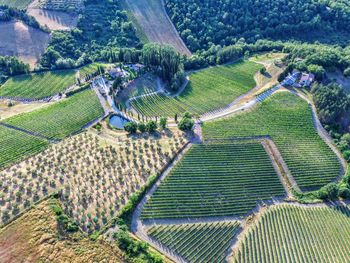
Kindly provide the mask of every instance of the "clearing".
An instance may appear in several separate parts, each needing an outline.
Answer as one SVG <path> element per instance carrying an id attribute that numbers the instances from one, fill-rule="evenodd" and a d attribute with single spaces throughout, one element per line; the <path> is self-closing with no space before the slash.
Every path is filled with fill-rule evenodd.
<path id="1" fill-rule="evenodd" d="M 200 263 L 225 262 L 226 254 L 230 246 L 231 241 L 239 227 L 239 223 L 236 220 L 231 222 L 201 223 L 196 224 L 174 225 L 163 225 L 153 226 L 148 229 L 147 232 L 149 236 L 163 244 L 178 254 L 189 262 L 193 263 L 197 262 Z"/>
<path id="2" fill-rule="evenodd" d="M 235 115 L 224 119 L 206 123 L 203 126 L 203 134 L 205 139 L 242 138 L 252 136 L 270 136 L 277 146 L 291 174 L 295 179 L 299 187 L 305 190 L 319 188 L 334 180 L 339 176 L 342 169 L 341 165 L 336 155 L 326 143 L 321 138 L 313 126 L 312 112 L 307 102 L 293 94 L 286 92 L 280 92 L 273 95 L 247 112 L 238 113 Z"/>
<path id="3" fill-rule="evenodd" d="M 136 24 L 136 28 L 140 28 L 142 31 L 141 35 L 145 35 L 149 42 L 157 42 L 163 44 L 170 44 L 176 48 L 179 53 L 189 56 L 191 55 L 191 53 L 182 40 L 174 26 L 170 20 L 165 10 L 163 0 L 153 0 L 149 1 L 145 0 L 124 0 L 127 6 L 130 10 L 132 21 Z"/>
<path id="4" fill-rule="evenodd" d="M 16 220 L 0 230 L 0 262 L 53 262 L 57 263 L 66 262 L 123 262 L 122 252 L 115 246 L 103 240 L 91 241 L 85 234 L 78 232 L 71 234 L 66 233 L 59 224 L 53 211 L 52 205 L 59 205 L 58 201 L 51 199 L 41 203 L 30 210 Z"/>
<path id="5" fill-rule="evenodd" d="M 1 41 L 0 42 L 0 55 L 5 56 L 16 56 L 26 63 L 30 64 L 31 68 L 34 68 L 37 62 L 46 49 L 50 38 L 49 34 L 37 29 L 30 27 L 19 21 L 11 21 L 7 22 L 0 22 Z"/>
<path id="6" fill-rule="evenodd" d="M 212 67 L 202 70 L 190 74 L 190 81 L 183 92 L 180 95 L 173 98 L 162 94 L 154 94 L 150 96 L 139 98 L 130 102 L 133 107 L 139 114 L 149 117 L 158 116 L 163 116 L 172 117 L 176 114 L 182 114 L 186 111 L 199 115 L 205 113 L 227 106 L 238 97 L 247 92 L 256 86 L 254 76 L 262 66 L 256 63 L 248 61 L 243 61 L 232 64 Z"/>
<path id="7" fill-rule="evenodd" d="M 103 116 L 104 112 L 99 100 L 93 90 L 87 90 L 78 93 L 72 96 L 43 108 L 28 113 L 24 113 L 7 119 L 3 122 L 10 125 L 32 132 L 39 134 L 48 138 L 57 140 L 62 139 L 74 133 L 79 131 L 88 124 Z"/>
<path id="8" fill-rule="evenodd" d="M 62 92 L 66 90 L 70 86 L 74 85 L 76 82 L 76 70 L 61 70 L 59 71 L 50 71 L 48 72 L 20 75 L 9 78 L 0 88 L 0 97 L 3 97 L 15 99 L 30 99 L 34 100 L 47 98 Z"/>
<path id="9" fill-rule="evenodd" d="M 235 142 L 215 143 L 193 145 L 183 158 L 171 171 L 145 205 L 141 215 L 141 219 L 164 218 L 195 218 L 213 216 L 242 216 L 246 214 L 257 205 L 257 201 L 270 199 L 276 196 L 285 196 L 285 191 L 268 155 L 260 142 L 249 142 L 243 143 Z"/>
<path id="10" fill-rule="evenodd" d="M 350 262 L 350 253 L 347 246 L 350 239 L 350 212 L 349 208 L 344 206 L 334 207 L 312 207 L 310 208 L 283 204 L 271 207 L 266 210 L 254 226 L 252 226 L 245 235 L 235 255 L 233 263 L 251 263 L 260 262 L 258 263 L 278 262 L 282 263 L 289 262 L 318 262 L 322 263 L 333 262 Z"/>

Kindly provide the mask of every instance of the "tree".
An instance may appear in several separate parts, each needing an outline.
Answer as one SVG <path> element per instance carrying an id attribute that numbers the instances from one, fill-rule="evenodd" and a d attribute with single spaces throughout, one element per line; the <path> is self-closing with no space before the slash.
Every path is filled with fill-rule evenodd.
<path id="1" fill-rule="evenodd" d="M 157 128 L 157 126 L 158 126 L 156 121 L 150 120 L 152 121 L 147 122 L 146 127 L 146 131 L 150 133 L 155 132 Z"/>
<path id="2" fill-rule="evenodd" d="M 144 133 L 146 130 L 146 125 L 143 123 L 139 123 L 138 126 L 138 130 L 142 133 Z"/>
<path id="3" fill-rule="evenodd" d="M 137 131 L 138 126 L 137 125 L 135 122 L 129 122 L 124 125 L 124 130 L 128 132 L 129 134 L 136 133 Z"/>
<path id="4" fill-rule="evenodd" d="M 112 86 L 113 90 L 118 90 L 123 83 L 123 78 L 121 76 L 117 76 L 115 80 L 114 81 Z"/>
<path id="5" fill-rule="evenodd" d="M 161 129 L 164 130 L 167 128 L 167 118 L 165 117 L 161 117 L 160 120 L 159 124 Z"/>
<path id="6" fill-rule="evenodd" d="M 183 131 L 190 131 L 192 130 L 195 123 L 194 122 L 191 117 L 185 116 L 181 119 L 181 120 L 178 125 L 178 128 Z"/>

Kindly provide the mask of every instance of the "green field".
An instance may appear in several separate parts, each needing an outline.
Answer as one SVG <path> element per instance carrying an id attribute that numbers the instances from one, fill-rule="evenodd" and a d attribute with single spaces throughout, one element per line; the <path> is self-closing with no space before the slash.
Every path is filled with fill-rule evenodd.
<path id="1" fill-rule="evenodd" d="M 27 156 L 40 152 L 42 150 L 48 145 L 48 141 L 34 137 L 20 131 L 15 130 L 0 126 L 0 168 L 6 166 L 22 159 Z"/>
<path id="2" fill-rule="evenodd" d="M 339 176 L 341 170 L 341 166 L 335 154 L 325 142 L 320 138 L 313 125 L 312 120 L 312 114 L 311 110 L 306 102 L 300 98 L 290 93 L 282 92 L 274 95 L 257 106 L 254 110 L 238 114 L 230 118 L 206 123 L 203 126 L 203 134 L 205 139 L 218 138 L 227 138 L 252 136 L 269 135 L 276 144 L 292 175 L 301 189 L 318 188 L 330 182 Z"/>
<path id="3" fill-rule="evenodd" d="M 28 7 L 27 6 L 33 1 L 31 0 L 0 0 L 0 5 L 5 5 L 16 8 L 20 9 L 24 9 Z"/>
<path id="4" fill-rule="evenodd" d="M 37 133 L 52 139 L 62 139 L 69 135 L 78 131 L 84 126 L 90 122 L 102 116 L 104 112 L 96 95 L 93 90 L 86 90 L 64 100 L 49 106 L 32 112 L 21 114 L 5 120 L 4 122 L 11 125 L 33 132 Z"/>
<path id="5" fill-rule="evenodd" d="M 83 80 L 89 75 L 94 73 L 98 71 L 99 67 L 105 67 L 106 65 L 107 64 L 99 63 L 94 63 L 87 65 L 79 69 L 79 71 L 80 79 Z"/>
<path id="6" fill-rule="evenodd" d="M 274 196 L 285 196 L 284 189 L 265 150 L 261 144 L 257 142 L 248 142 L 246 143 L 215 143 L 195 145 L 187 152 L 182 160 L 177 164 L 155 192 L 145 206 L 141 216 L 143 219 L 158 218 L 179 218 L 196 217 L 244 215 L 256 206 L 257 201 L 269 199 Z"/>
<path id="7" fill-rule="evenodd" d="M 228 65 L 211 67 L 207 69 L 195 72 L 190 75 L 190 82 L 182 94 L 174 98 L 168 97 L 164 95 L 156 95 L 149 97 L 140 98 L 132 102 L 133 108 L 141 114 L 148 117 L 155 116 L 164 116 L 173 117 L 176 113 L 180 115 L 186 111 L 197 114 L 202 114 L 229 105 L 235 99 L 255 87 L 254 75 L 263 66 L 249 61 L 240 62 Z"/>
<path id="8" fill-rule="evenodd" d="M 348 207 L 326 208 L 305 208 L 286 205 L 281 205 L 269 209 L 249 231 L 245 236 L 243 242 L 234 260 L 235 263 L 262 263 L 277 262 L 281 263 L 294 262 L 316 262 L 320 263 L 337 262 L 350 262 L 350 250 L 347 248 L 350 241 L 350 211 Z"/>
<path id="9" fill-rule="evenodd" d="M 199 263 L 225 262 L 226 255 L 230 246 L 230 243 L 237 231 L 239 226 L 238 222 L 234 221 L 234 222 L 201 223 L 195 224 L 175 225 L 153 226 L 147 231 L 150 236 L 166 246 L 184 258 L 187 262 L 194 263 L 198 262 Z"/>
<path id="10" fill-rule="evenodd" d="M 9 79 L 0 87 L 0 96 L 12 98 L 29 99 L 41 99 L 52 96 L 64 91 L 71 85 L 75 84 L 76 78 L 75 76 L 76 72 L 75 70 L 62 70 L 60 71 L 54 71 L 48 72 L 23 75 L 16 76 Z"/>

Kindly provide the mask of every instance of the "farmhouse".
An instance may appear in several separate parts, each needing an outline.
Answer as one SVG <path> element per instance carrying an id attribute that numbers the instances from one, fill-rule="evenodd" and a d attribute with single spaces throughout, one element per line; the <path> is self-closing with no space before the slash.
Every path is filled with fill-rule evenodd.
<path id="1" fill-rule="evenodd" d="M 313 82 L 315 79 L 315 75 L 311 73 L 303 73 L 299 82 L 299 84 L 303 87 L 310 87 Z"/>
<path id="2" fill-rule="evenodd" d="M 140 72 L 145 66 L 141 64 L 138 63 L 134 64 L 129 64 L 125 66 L 136 72 Z"/>
<path id="3" fill-rule="evenodd" d="M 120 67 L 117 67 L 110 69 L 108 73 L 110 76 L 110 77 L 114 79 L 118 77 L 123 77 L 123 78 L 128 76 L 129 74 L 128 72 L 124 70 Z"/>

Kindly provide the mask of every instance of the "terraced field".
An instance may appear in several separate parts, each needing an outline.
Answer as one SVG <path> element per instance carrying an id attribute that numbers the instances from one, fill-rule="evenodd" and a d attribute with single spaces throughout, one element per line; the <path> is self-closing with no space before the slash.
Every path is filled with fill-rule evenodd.
<path id="1" fill-rule="evenodd" d="M 9 79 L 0 88 L 0 96 L 12 98 L 27 99 L 41 99 L 55 95 L 62 92 L 70 86 L 75 84 L 76 78 L 75 76 L 76 72 L 75 70 L 64 70 L 62 71 L 56 71 L 16 76 Z"/>
<path id="2" fill-rule="evenodd" d="M 284 189 L 265 150 L 261 144 L 257 142 L 251 142 L 247 143 L 222 143 L 193 145 L 192 147 L 161 184 L 146 204 L 141 215 L 141 219 L 162 218 L 180 218 L 195 217 L 244 215 L 256 206 L 257 201 L 269 199 L 274 196 L 282 196 L 285 194 Z"/>
<path id="3" fill-rule="evenodd" d="M 249 231 L 245 236 L 243 242 L 234 259 L 234 263 L 277 262 L 316 262 L 320 263 L 337 262 L 350 262 L 350 252 L 348 248 L 350 237 L 350 211 L 348 207 L 328 208 L 306 208 L 287 205 L 281 205 L 269 209 Z"/>
<path id="4" fill-rule="evenodd" d="M 102 116 L 104 112 L 96 95 L 92 90 L 86 90 L 64 100 L 49 106 L 32 112 L 21 114 L 5 120 L 4 122 L 11 125 L 33 132 L 37 133 L 52 139 L 62 139 L 69 135 L 78 131 L 84 126 L 94 120 Z"/>
<path id="5" fill-rule="evenodd" d="M 20 9 L 24 9 L 30 4 L 32 0 L 0 0 L 0 5 L 5 5 L 16 8 Z"/>
<path id="6" fill-rule="evenodd" d="M 235 99 L 255 87 L 254 74 L 263 66 L 249 61 L 244 61 L 229 65 L 212 67 L 207 69 L 196 72 L 190 75 L 190 82 L 182 94 L 174 98 L 168 97 L 164 95 L 156 95 L 149 97 L 140 98 L 132 102 L 133 108 L 141 114 L 149 117 L 154 116 L 164 116 L 173 117 L 176 113 L 180 115 L 186 111 L 197 114 L 202 114 L 228 105 Z"/>
<path id="7" fill-rule="evenodd" d="M 225 257 L 230 245 L 230 242 L 234 236 L 238 229 L 239 225 L 238 221 L 232 222 L 202 223 L 196 224 L 174 225 L 153 226 L 147 231 L 150 236 L 174 251 L 181 256 L 187 261 L 193 263 L 198 262 L 199 263 L 225 262 Z"/>
<path id="8" fill-rule="evenodd" d="M 45 140 L 34 137 L 22 132 L 5 127 L 0 126 L 0 169 L 6 166 L 22 159 L 27 156 L 35 154 L 39 152 L 45 148 L 49 143 Z"/>
<path id="9" fill-rule="evenodd" d="M 312 188 L 318 188 L 330 182 L 340 175 L 341 166 L 335 154 L 325 142 L 320 138 L 313 125 L 312 120 L 312 112 L 307 103 L 300 98 L 288 92 L 282 92 L 274 95 L 257 106 L 254 110 L 238 114 L 232 117 L 203 124 L 203 134 L 205 139 L 218 138 L 216 139 L 224 138 L 269 135 L 276 144 L 291 173 L 294 177 L 299 187 L 304 190 Z"/>

